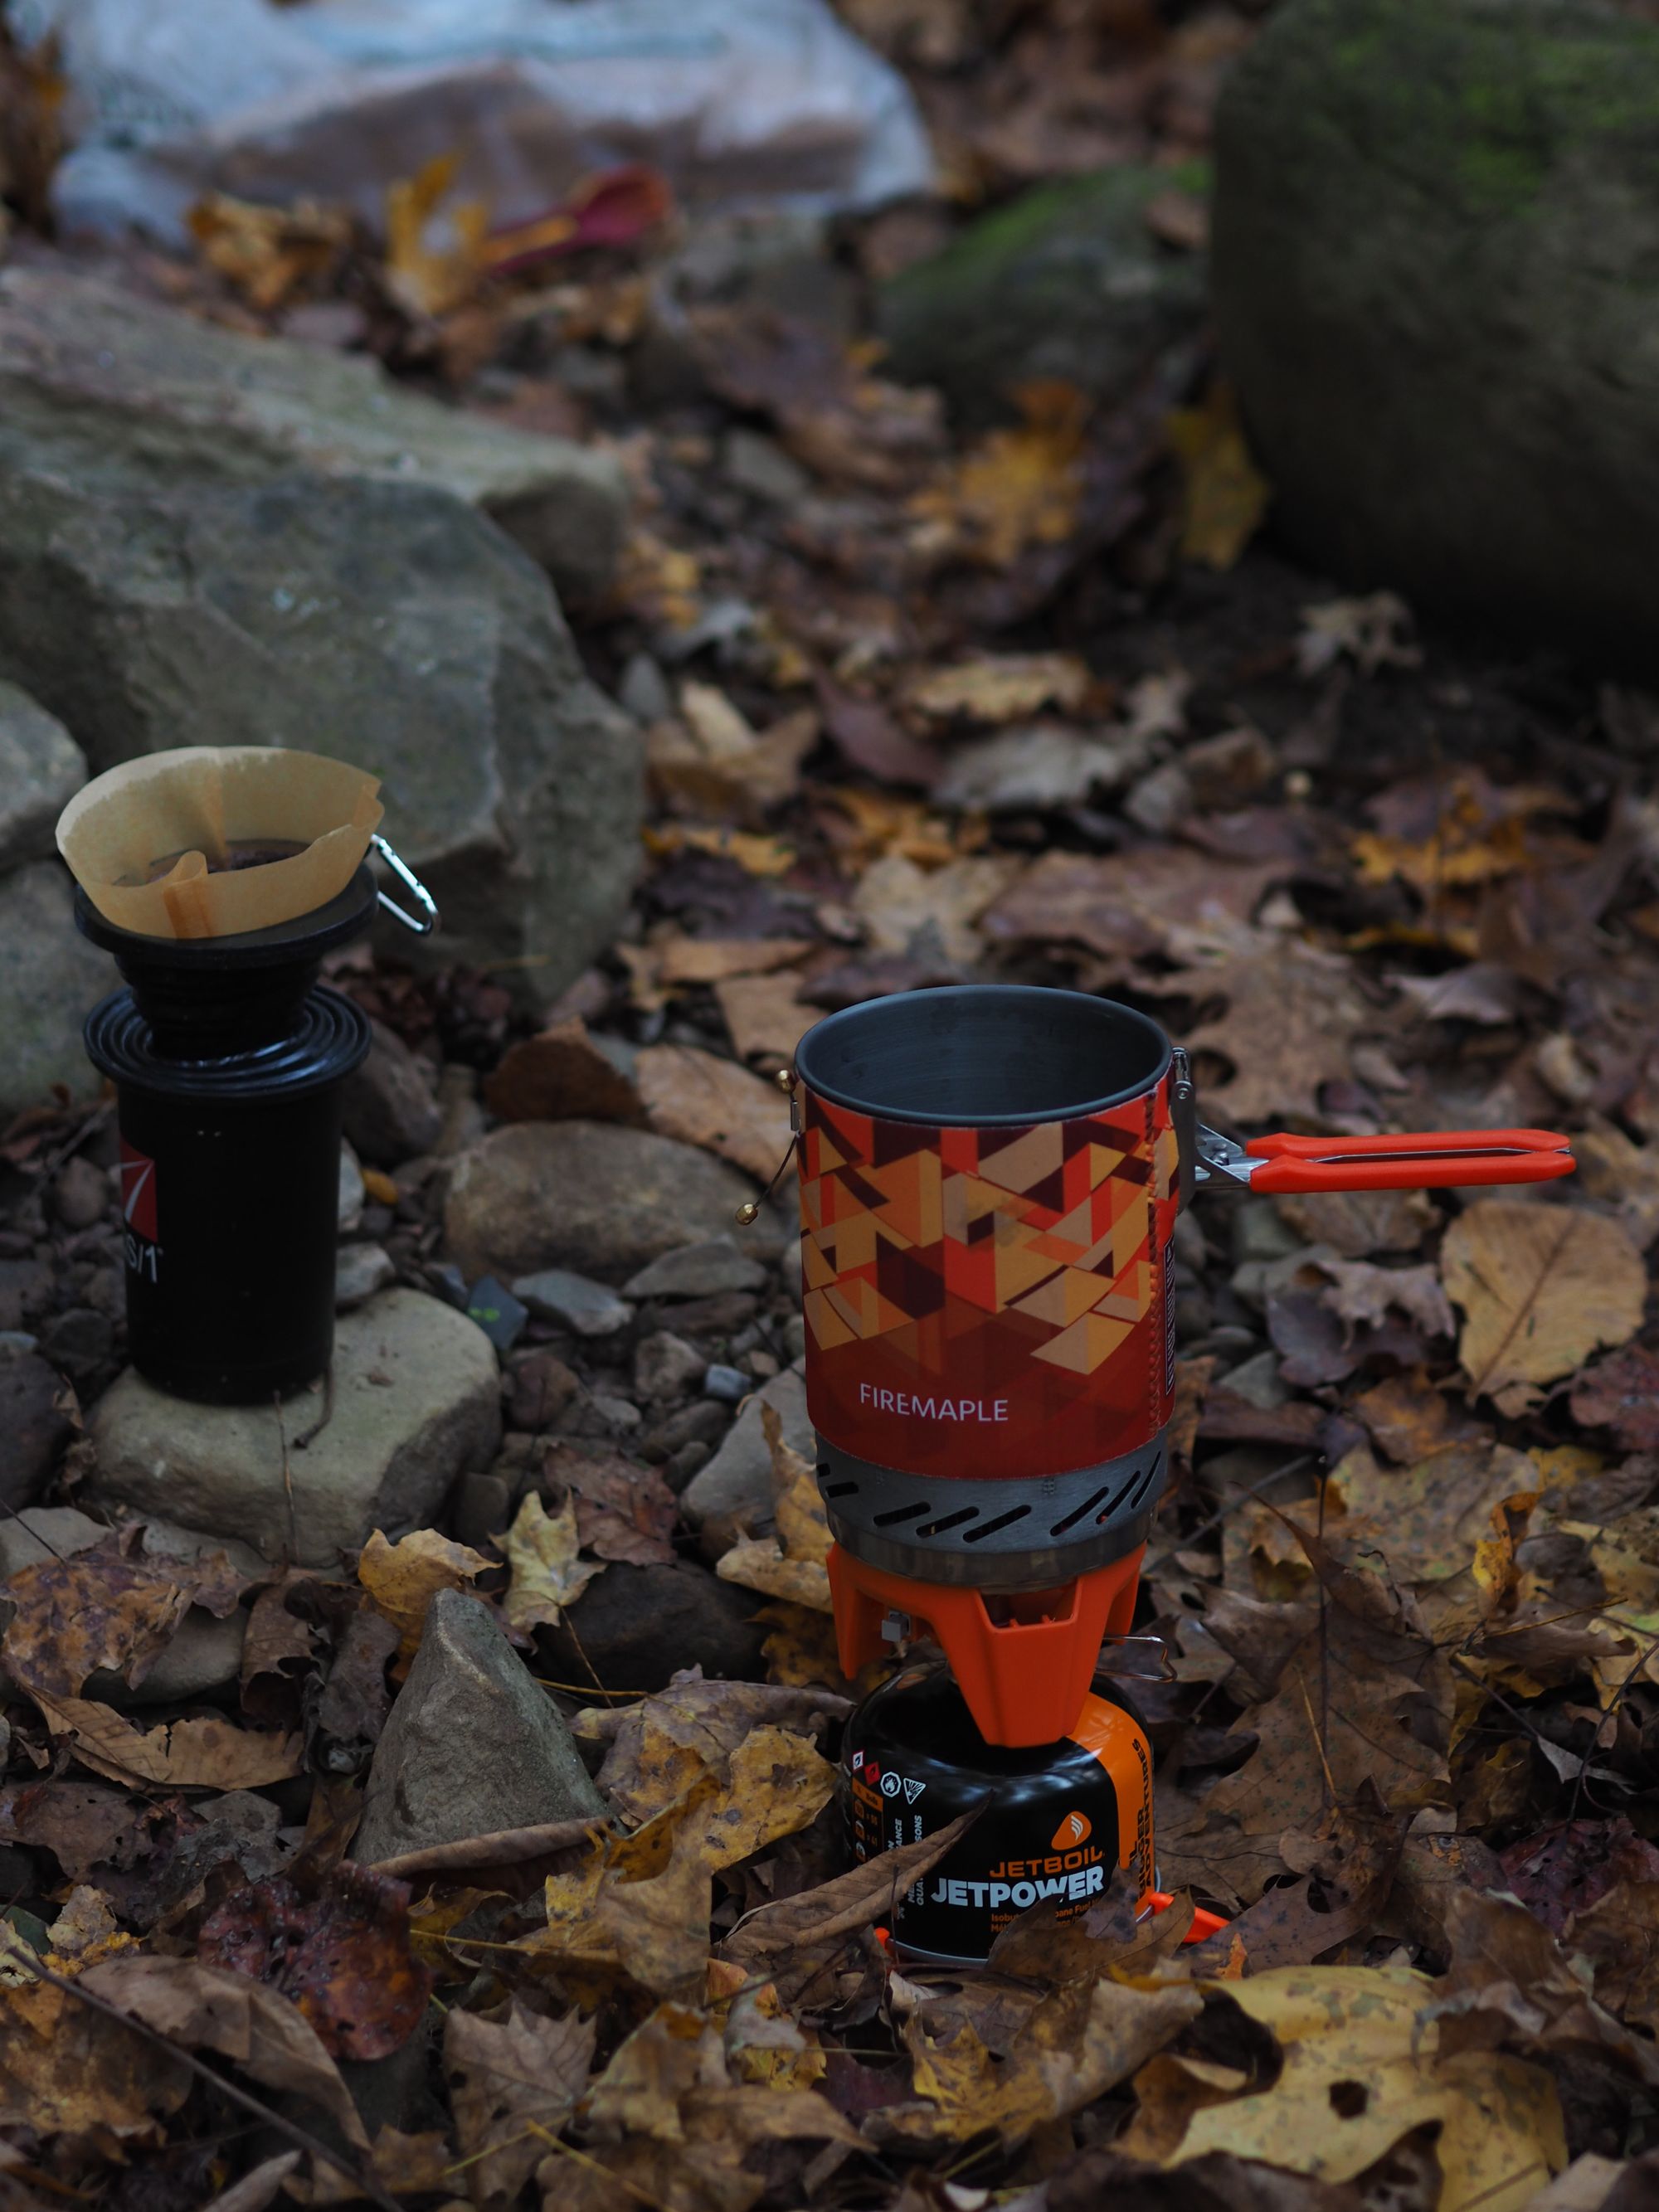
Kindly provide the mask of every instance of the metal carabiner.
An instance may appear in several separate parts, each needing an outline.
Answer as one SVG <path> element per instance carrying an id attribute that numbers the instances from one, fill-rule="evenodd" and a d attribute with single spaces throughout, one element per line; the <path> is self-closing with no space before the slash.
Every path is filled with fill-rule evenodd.
<path id="1" fill-rule="evenodd" d="M 396 902 L 385 890 L 377 889 L 378 903 L 412 933 L 423 937 L 430 934 L 440 924 L 440 912 L 430 893 L 386 837 L 375 831 L 371 837 L 372 846 L 422 908 L 425 918 L 417 917 Z"/>

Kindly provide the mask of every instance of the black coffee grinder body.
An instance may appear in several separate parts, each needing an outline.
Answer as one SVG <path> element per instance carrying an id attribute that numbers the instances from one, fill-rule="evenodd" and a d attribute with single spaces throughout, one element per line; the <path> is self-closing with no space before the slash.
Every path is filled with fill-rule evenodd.
<path id="1" fill-rule="evenodd" d="M 145 937 L 112 927 L 78 890 L 75 915 L 83 935 L 113 954 L 126 986 L 100 1002 L 85 1024 L 88 1054 L 117 1087 L 130 1353 L 135 1367 L 151 1383 L 181 1398 L 220 1405 L 263 1403 L 319 1380 L 332 1353 L 343 1084 L 369 1050 L 370 1025 L 356 1006 L 317 983 L 323 954 L 368 928 L 379 896 L 366 863 L 338 896 L 310 913 L 257 932 L 194 940 Z"/>

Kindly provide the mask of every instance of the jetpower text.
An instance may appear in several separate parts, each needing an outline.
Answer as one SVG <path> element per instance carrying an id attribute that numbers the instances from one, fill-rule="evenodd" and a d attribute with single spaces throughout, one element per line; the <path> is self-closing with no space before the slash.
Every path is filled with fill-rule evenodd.
<path id="1" fill-rule="evenodd" d="M 1008 1905 L 1021 1911 L 1043 1899 L 1054 1898 L 1077 1902 L 1104 1891 L 1106 1869 L 1098 1863 L 1055 1876 L 1016 1881 L 940 1879 L 930 1899 L 933 1904 L 994 1910 Z"/>

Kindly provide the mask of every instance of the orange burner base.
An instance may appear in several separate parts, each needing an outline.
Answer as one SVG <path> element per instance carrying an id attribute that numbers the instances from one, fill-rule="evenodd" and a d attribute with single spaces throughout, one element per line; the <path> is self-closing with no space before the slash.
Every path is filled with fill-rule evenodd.
<path id="1" fill-rule="evenodd" d="M 870 1566 L 836 1544 L 828 1559 L 840 1664 L 849 1679 L 883 1650 L 882 1625 L 887 1615 L 898 1613 L 927 1626 L 939 1643 L 981 1735 L 989 1742 L 1022 1747 L 1056 1742 L 1066 1735 L 1084 1705 L 1103 1639 L 1130 1632 L 1144 1545 L 1121 1559 L 1047 1591 L 1008 1595 L 915 1580 Z"/>

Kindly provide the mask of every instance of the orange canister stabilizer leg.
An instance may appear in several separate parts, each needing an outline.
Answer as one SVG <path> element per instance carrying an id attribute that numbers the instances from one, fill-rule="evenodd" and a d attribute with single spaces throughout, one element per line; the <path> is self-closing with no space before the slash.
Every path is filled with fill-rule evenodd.
<path id="1" fill-rule="evenodd" d="M 915 1630 L 925 1624 L 941 1645 L 980 1734 L 993 1743 L 1024 1747 L 1057 1742 L 1070 1730 L 1084 1705 L 1104 1638 L 1127 1633 L 1132 1625 L 1144 1545 L 1116 1561 L 1047 1591 L 1009 1595 L 915 1580 L 868 1565 L 836 1544 L 827 1559 L 841 1668 L 849 1679 L 884 1650 L 882 1625 L 890 1614 L 908 1615 Z"/>

